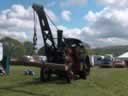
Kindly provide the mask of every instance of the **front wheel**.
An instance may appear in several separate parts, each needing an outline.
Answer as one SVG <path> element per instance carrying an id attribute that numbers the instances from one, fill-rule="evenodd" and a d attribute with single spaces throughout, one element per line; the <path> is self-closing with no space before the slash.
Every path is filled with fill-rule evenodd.
<path id="1" fill-rule="evenodd" d="M 87 78 L 87 72 L 85 71 L 80 71 L 79 75 L 80 77 L 81 78 L 86 80 Z"/>
<path id="2" fill-rule="evenodd" d="M 73 79 L 73 73 L 69 71 L 66 71 L 66 79 L 67 83 L 71 83 L 71 82 Z"/>
<path id="3" fill-rule="evenodd" d="M 41 68 L 40 75 L 40 77 L 41 81 L 45 81 L 49 80 L 50 76 L 50 74 L 48 70 L 49 69 Z"/>

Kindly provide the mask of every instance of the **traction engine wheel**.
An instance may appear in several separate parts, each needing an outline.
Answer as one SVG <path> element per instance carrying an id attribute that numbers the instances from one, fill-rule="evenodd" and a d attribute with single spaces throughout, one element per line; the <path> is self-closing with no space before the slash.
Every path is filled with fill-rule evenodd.
<path id="1" fill-rule="evenodd" d="M 66 71 L 66 81 L 67 83 L 71 83 L 72 78 L 72 74 L 68 71 Z"/>
<path id="2" fill-rule="evenodd" d="M 87 75 L 86 71 L 80 71 L 79 76 L 80 74 L 80 78 L 85 79 L 87 79 Z"/>
<path id="3" fill-rule="evenodd" d="M 46 81 L 50 80 L 50 76 L 51 74 L 49 70 L 45 68 L 41 68 L 40 75 L 41 82 L 42 81 Z"/>

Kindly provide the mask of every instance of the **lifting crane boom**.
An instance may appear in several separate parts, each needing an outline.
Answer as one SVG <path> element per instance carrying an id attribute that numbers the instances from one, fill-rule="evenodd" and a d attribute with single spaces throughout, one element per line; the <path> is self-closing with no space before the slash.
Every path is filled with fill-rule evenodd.
<path id="1" fill-rule="evenodd" d="M 60 61 L 60 59 L 55 60 L 57 59 L 55 58 L 62 56 L 63 58 L 62 53 L 59 52 L 58 48 L 60 48 L 60 47 L 62 44 L 61 45 L 62 35 L 61 36 L 62 32 L 61 30 L 58 30 L 58 35 L 59 35 L 58 39 L 57 43 L 58 41 L 58 45 L 55 45 L 55 44 L 52 33 L 50 27 L 48 23 L 47 17 L 45 12 L 43 6 L 38 5 L 34 4 L 32 7 L 36 13 L 37 13 L 41 29 L 44 43 L 45 53 L 45 54 L 47 57 L 48 62 L 52 62 L 56 63 Z M 62 58 L 61 59 L 62 61 Z"/>

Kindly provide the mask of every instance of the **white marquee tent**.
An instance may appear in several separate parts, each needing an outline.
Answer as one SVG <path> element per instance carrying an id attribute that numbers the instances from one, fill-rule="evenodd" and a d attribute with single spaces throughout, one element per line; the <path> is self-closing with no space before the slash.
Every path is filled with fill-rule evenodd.
<path id="1" fill-rule="evenodd" d="M 126 52 L 121 55 L 117 57 L 120 59 L 128 60 L 128 52 Z"/>

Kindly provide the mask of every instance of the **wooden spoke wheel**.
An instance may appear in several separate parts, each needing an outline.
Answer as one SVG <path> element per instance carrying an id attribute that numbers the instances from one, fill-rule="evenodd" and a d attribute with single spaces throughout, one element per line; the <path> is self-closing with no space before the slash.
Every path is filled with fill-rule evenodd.
<path id="1" fill-rule="evenodd" d="M 66 81 L 67 83 L 71 83 L 71 79 L 72 80 L 69 72 L 66 72 Z"/>
<path id="2" fill-rule="evenodd" d="M 83 71 L 80 71 L 79 75 L 81 79 L 87 79 L 87 73 L 84 69 Z"/>
<path id="3" fill-rule="evenodd" d="M 46 81 L 50 80 L 51 74 L 49 70 L 44 68 L 41 68 L 40 75 L 41 82 L 42 81 Z"/>

